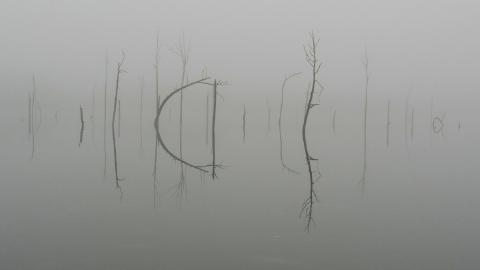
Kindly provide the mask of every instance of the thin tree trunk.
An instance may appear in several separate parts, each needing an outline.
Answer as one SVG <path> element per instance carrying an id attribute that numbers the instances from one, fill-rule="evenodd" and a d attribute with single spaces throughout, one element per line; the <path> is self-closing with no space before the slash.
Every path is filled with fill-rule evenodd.
<path id="1" fill-rule="evenodd" d="M 119 183 L 120 179 L 118 176 L 118 170 L 117 151 L 116 146 L 115 127 L 115 123 L 117 111 L 117 104 L 119 104 L 118 95 L 120 74 L 125 71 L 122 70 L 122 66 L 125 60 L 125 55 L 123 51 L 122 52 L 122 57 L 121 61 L 117 64 L 117 70 L 116 77 L 115 92 L 113 106 L 112 120 L 111 124 L 112 134 L 113 145 L 114 155 L 114 160 L 115 178 L 116 188 L 119 190 L 120 194 L 121 201 L 123 197 L 123 193 L 121 187 Z"/>
<path id="2" fill-rule="evenodd" d="M 283 80 L 281 91 L 281 98 L 279 112 L 278 124 L 279 138 L 280 159 L 281 161 L 282 167 L 286 169 L 287 171 L 298 174 L 298 172 L 288 167 L 284 159 L 283 150 L 283 137 L 282 120 L 284 104 L 284 94 L 285 88 L 287 81 L 295 76 L 296 76 L 302 73 L 294 73 L 284 78 L 286 79 Z M 298 119 L 298 117 L 295 118 Z"/>
<path id="3" fill-rule="evenodd" d="M 387 113 L 386 130 L 386 144 L 387 148 L 389 147 L 390 143 L 390 124 L 391 126 L 390 117 L 390 100 L 388 100 L 387 107 Z"/>
<path id="4" fill-rule="evenodd" d="M 103 118 L 104 125 L 103 136 L 104 156 L 104 177 L 106 176 L 107 168 L 107 149 L 106 142 L 107 122 L 107 93 L 108 73 L 108 57 L 106 54 L 105 58 L 105 62 L 104 87 L 104 120 Z"/>
<path id="5" fill-rule="evenodd" d="M 206 98 L 206 145 L 208 145 L 209 141 L 209 119 L 210 115 L 209 108 L 209 96 L 207 93 Z"/>
<path id="6" fill-rule="evenodd" d="M 332 118 L 332 130 L 335 135 L 336 132 L 336 110 L 334 110 Z"/>
<path id="7" fill-rule="evenodd" d="M 139 146 L 140 152 L 142 155 L 143 151 L 143 101 L 144 83 L 144 79 L 142 76 L 140 88 L 140 92 L 139 117 Z"/>
<path id="8" fill-rule="evenodd" d="M 369 76 L 369 64 L 368 55 L 366 51 L 365 52 L 364 66 L 365 70 L 365 85 L 364 90 L 365 88 L 364 105 L 364 114 L 363 121 L 364 119 L 363 128 L 364 135 L 363 137 L 364 141 L 363 142 L 363 169 L 361 185 L 362 185 L 362 194 L 364 193 L 365 189 L 366 176 L 367 166 L 367 133 L 368 111 L 368 98 Z"/>
<path id="9" fill-rule="evenodd" d="M 215 134 L 216 114 L 217 93 L 217 82 L 218 81 L 214 80 L 213 89 L 213 104 L 212 123 L 211 137 L 212 139 L 212 173 L 211 175 L 213 180 L 216 176 L 216 170 L 215 172 L 216 166 L 216 151 L 215 146 L 216 148 Z"/>
<path id="10" fill-rule="evenodd" d="M 79 147 L 80 147 L 83 141 L 84 125 L 83 109 L 80 104 L 80 117 L 81 127 L 80 132 Z"/>
<path id="11" fill-rule="evenodd" d="M 245 143 L 246 137 L 246 111 L 245 104 L 243 110 L 242 122 L 243 138 L 243 143 Z"/>

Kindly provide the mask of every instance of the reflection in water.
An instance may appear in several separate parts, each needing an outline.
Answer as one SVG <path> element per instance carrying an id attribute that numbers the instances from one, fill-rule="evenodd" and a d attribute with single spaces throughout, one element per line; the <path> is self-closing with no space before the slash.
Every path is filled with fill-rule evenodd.
<path id="1" fill-rule="evenodd" d="M 189 44 L 186 43 L 184 34 L 182 35 L 177 45 L 175 52 L 181 61 L 182 69 L 180 85 L 182 88 L 185 84 L 187 75 L 187 67 L 189 59 Z M 183 159 L 183 93 L 184 92 L 180 91 L 180 95 L 179 118 L 179 151 L 180 159 Z M 184 187 L 185 181 L 185 169 L 182 162 L 180 164 L 180 179 L 181 185 L 178 185 Z"/>
<path id="2" fill-rule="evenodd" d="M 336 110 L 333 111 L 332 122 L 332 130 L 335 135 L 336 133 Z"/>
<path id="3" fill-rule="evenodd" d="M 143 76 L 140 80 L 140 86 L 139 109 L 139 154 L 142 155 L 143 155 L 143 101 L 144 83 L 144 79 Z"/>
<path id="4" fill-rule="evenodd" d="M 432 128 L 434 132 L 434 133 L 444 135 L 443 131 L 444 129 L 444 123 L 445 115 L 444 113 L 441 117 L 437 116 L 434 117 L 432 123 Z"/>
<path id="5" fill-rule="evenodd" d="M 210 115 L 209 108 L 209 96 L 207 93 L 206 98 L 206 118 L 205 133 L 205 137 L 206 141 L 205 142 L 207 146 L 209 142 L 209 131 L 210 133 L 209 126 L 209 119 Z"/>
<path id="6" fill-rule="evenodd" d="M 117 136 L 120 137 L 121 125 L 121 105 L 120 98 L 118 98 L 118 116 L 117 121 L 118 119 L 117 130 Z"/>
<path id="7" fill-rule="evenodd" d="M 271 109 L 268 99 L 266 100 L 267 116 L 267 134 L 269 134 L 271 129 Z"/>
<path id="8" fill-rule="evenodd" d="M 28 132 L 30 136 L 31 140 L 31 159 L 34 158 L 36 143 L 35 139 L 36 133 L 39 129 L 41 124 L 41 108 L 37 100 L 37 95 L 35 74 L 32 77 L 32 92 L 29 96 L 28 109 Z"/>
<path id="9" fill-rule="evenodd" d="M 389 147 L 390 143 L 390 128 L 391 124 L 390 115 L 390 104 L 391 104 L 390 100 L 388 100 L 387 105 L 387 112 L 386 129 L 386 144 L 387 148 Z"/>
<path id="10" fill-rule="evenodd" d="M 212 170 L 211 175 L 212 179 L 216 178 L 216 151 L 215 146 L 216 148 L 215 135 L 216 114 L 217 94 L 217 81 L 215 78 L 213 85 L 213 103 L 212 124 L 211 136 L 212 140 Z"/>
<path id="11" fill-rule="evenodd" d="M 364 194 L 365 190 L 367 166 L 367 132 L 368 110 L 368 98 L 369 76 L 369 61 L 367 52 L 365 49 L 364 63 L 365 79 L 365 83 L 364 90 L 365 88 L 364 105 L 364 114 L 363 121 L 364 119 L 363 128 L 363 133 L 364 131 L 363 137 L 364 141 L 363 142 L 363 169 L 361 181 L 360 183 L 361 185 L 362 194 Z"/>
<path id="12" fill-rule="evenodd" d="M 121 60 L 117 64 L 117 71 L 116 78 L 115 93 L 113 106 L 113 110 L 111 126 L 112 130 L 112 135 L 114 155 L 114 161 L 115 179 L 116 189 L 118 189 L 120 193 L 120 201 L 122 201 L 123 197 L 123 192 L 119 182 L 124 179 L 122 179 L 118 178 L 118 168 L 117 153 L 117 149 L 115 131 L 115 122 L 117 110 L 118 91 L 119 87 L 119 82 L 120 74 L 127 71 L 122 69 L 122 67 L 125 61 L 125 54 L 122 50 L 122 56 Z"/>
<path id="13" fill-rule="evenodd" d="M 293 169 L 292 169 L 286 165 L 286 163 L 284 159 L 283 146 L 282 120 L 284 103 L 284 93 L 286 84 L 288 80 L 302 73 L 298 72 L 289 75 L 285 77 L 282 84 L 281 93 L 281 97 L 278 122 L 279 139 L 280 157 L 281 163 L 283 168 L 292 173 L 299 174 L 298 172 Z"/>
<path id="14" fill-rule="evenodd" d="M 157 173 L 158 147 L 158 141 L 155 137 L 154 157 L 153 176 L 153 200 L 154 208 L 156 208 L 158 201 L 158 182 Z"/>
<path id="15" fill-rule="evenodd" d="M 95 92 L 95 88 L 93 88 L 92 91 L 92 99 L 91 110 L 90 121 L 92 126 L 91 133 L 92 141 L 94 145 L 95 146 L 96 146 L 95 139 L 95 110 L 96 105 Z"/>
<path id="16" fill-rule="evenodd" d="M 246 109 L 245 105 L 243 106 L 242 123 L 243 139 L 243 143 L 245 143 L 246 137 Z"/>
<path id="17" fill-rule="evenodd" d="M 155 59 L 155 63 L 154 67 L 155 73 L 155 114 L 157 115 L 158 113 L 160 100 L 159 89 L 159 64 L 158 66 L 159 58 L 159 36 L 158 31 L 156 36 Z M 158 196 L 158 182 L 157 173 L 158 151 L 158 141 L 155 136 L 154 158 L 153 173 L 153 202 L 154 208 L 156 208 L 158 204 L 159 199 Z"/>
<path id="18" fill-rule="evenodd" d="M 319 97 L 325 88 L 318 82 L 317 77 L 320 69 L 323 63 L 319 63 L 317 57 L 317 53 L 319 39 L 316 38 L 313 32 L 310 34 L 311 44 L 304 47 L 306 60 L 312 69 L 312 78 L 311 87 L 308 93 L 308 99 L 306 104 L 304 118 L 302 128 L 302 137 L 305 155 L 305 158 L 308 170 L 309 180 L 309 193 L 301 208 L 300 216 L 306 218 L 306 223 L 305 227 L 308 232 L 313 221 L 313 205 L 316 200 L 317 202 L 317 196 L 314 187 L 314 182 L 318 179 L 314 179 L 312 166 L 311 162 L 318 159 L 313 158 L 309 153 L 306 135 L 307 123 L 311 109 L 319 103 L 312 103 L 315 92 L 315 87 L 317 83 L 321 90 L 318 95 Z"/>
<path id="19" fill-rule="evenodd" d="M 412 108 L 411 113 L 411 119 L 410 136 L 410 137 L 413 142 L 414 136 L 414 128 L 415 124 L 414 119 L 415 112 L 415 108 Z"/>
<path id="20" fill-rule="evenodd" d="M 405 109 L 404 130 L 405 144 L 408 152 L 409 146 L 408 137 L 409 131 L 408 133 L 409 116 L 410 100 L 412 89 L 409 89 L 405 103 Z"/>
<path id="21" fill-rule="evenodd" d="M 195 165 L 189 162 L 184 160 L 180 157 L 174 154 L 165 144 L 161 136 L 159 129 L 159 118 L 166 104 L 171 97 L 185 89 L 193 85 L 198 84 L 207 80 L 211 78 L 207 77 L 193 82 L 185 85 L 173 91 L 168 95 L 167 95 L 158 108 L 154 124 L 156 131 L 156 137 L 158 141 L 164 150 L 175 160 L 189 167 L 205 173 L 209 171 L 202 168 L 203 166 Z"/>
<path id="22" fill-rule="evenodd" d="M 83 109 L 81 105 L 80 106 L 80 120 L 81 126 L 80 133 L 79 142 L 78 146 L 80 147 L 83 141 L 84 128 L 84 124 Z"/>
<path id="23" fill-rule="evenodd" d="M 108 83 L 107 85 L 108 79 L 108 56 L 106 53 L 105 57 L 104 84 L 104 120 L 103 118 L 104 125 L 103 136 L 104 156 L 104 177 L 106 176 L 107 168 L 107 153 L 106 142 L 107 122 L 107 89 Z"/>

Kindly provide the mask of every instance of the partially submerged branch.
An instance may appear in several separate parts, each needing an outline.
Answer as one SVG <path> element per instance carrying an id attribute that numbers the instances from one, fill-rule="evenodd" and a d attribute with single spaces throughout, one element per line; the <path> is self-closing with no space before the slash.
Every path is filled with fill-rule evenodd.
<path id="1" fill-rule="evenodd" d="M 158 141 L 161 145 L 164 150 L 175 160 L 180 162 L 180 163 L 195 169 L 202 172 L 207 173 L 208 171 L 202 168 L 203 166 L 195 165 L 191 163 L 184 160 L 183 158 L 176 155 L 166 146 L 163 140 L 159 131 L 159 117 L 168 101 L 176 94 L 189 87 L 201 83 L 211 78 L 207 77 L 187 84 L 173 91 L 168 95 L 167 95 L 158 108 L 154 123 L 156 131 L 156 136 Z"/>

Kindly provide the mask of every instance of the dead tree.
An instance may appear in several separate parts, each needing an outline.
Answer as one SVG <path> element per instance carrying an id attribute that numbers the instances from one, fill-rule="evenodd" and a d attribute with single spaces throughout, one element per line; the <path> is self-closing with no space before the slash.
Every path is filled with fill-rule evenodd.
<path id="1" fill-rule="evenodd" d="M 155 131 L 156 129 L 156 136 L 157 140 L 165 151 L 175 160 L 189 167 L 204 173 L 209 172 L 203 168 L 211 166 L 209 165 L 195 165 L 185 160 L 180 156 L 175 155 L 166 145 L 163 140 L 160 133 L 159 128 L 159 117 L 170 98 L 171 98 L 176 94 L 187 88 L 196 84 L 199 84 L 209 79 L 211 79 L 207 77 L 187 84 L 173 91 L 164 98 L 159 107 L 154 121 Z"/>
<path id="2" fill-rule="evenodd" d="M 336 131 L 336 110 L 333 111 L 332 122 L 332 130 L 335 135 Z"/>
<path id="3" fill-rule="evenodd" d="M 245 104 L 243 108 L 242 120 L 242 124 L 243 138 L 243 143 L 245 143 L 246 137 L 246 118 L 247 114 Z"/>
<path id="4" fill-rule="evenodd" d="M 108 55 L 105 55 L 105 65 L 104 84 L 104 120 L 103 140 L 104 152 L 104 177 L 106 176 L 107 168 L 107 155 L 106 142 L 107 122 L 107 96 L 108 76 Z"/>
<path id="5" fill-rule="evenodd" d="M 180 88 L 185 85 L 187 73 L 187 67 L 189 59 L 189 44 L 186 44 L 185 38 L 183 35 L 180 39 L 175 52 L 180 59 L 182 67 Z M 180 95 L 179 118 L 179 151 L 180 159 L 184 158 L 183 157 L 183 93 L 184 92 L 180 91 Z M 180 163 L 180 176 L 183 180 L 185 176 L 184 166 L 182 165 L 185 163 Z"/>
<path id="6" fill-rule="evenodd" d="M 116 146 L 115 125 L 115 121 L 117 112 L 118 96 L 119 84 L 120 74 L 126 72 L 126 71 L 122 68 L 125 61 L 125 54 L 123 50 L 122 52 L 122 56 L 121 60 L 117 63 L 117 70 L 116 75 L 115 92 L 113 106 L 112 120 L 111 124 L 113 144 L 114 155 L 114 159 L 115 179 L 116 189 L 118 189 L 120 193 L 120 199 L 124 198 L 123 197 L 123 193 L 121 187 L 119 183 L 122 179 L 118 177 L 118 169 L 117 150 Z"/>
<path id="7" fill-rule="evenodd" d="M 284 104 L 284 93 L 286 84 L 288 80 L 296 76 L 302 74 L 299 72 L 288 75 L 284 78 L 281 89 L 281 98 L 279 112 L 278 124 L 279 138 L 280 159 L 282 167 L 288 171 L 292 173 L 298 174 L 297 170 L 292 169 L 288 166 L 286 164 L 283 153 L 283 139 L 282 120 Z"/>
<path id="8" fill-rule="evenodd" d="M 318 159 L 313 158 L 309 152 L 307 140 L 307 125 L 311 109 L 319 103 L 313 103 L 313 100 L 317 84 L 320 88 L 319 97 L 324 89 L 317 79 L 318 74 L 323 63 L 318 61 L 318 45 L 319 41 L 312 32 L 310 35 L 310 44 L 304 47 L 305 55 L 305 59 L 311 68 L 311 77 L 312 75 L 311 87 L 308 93 L 308 99 L 306 105 L 302 128 L 302 138 L 309 179 L 309 192 L 307 198 L 302 205 L 300 216 L 306 218 L 306 230 L 308 231 L 313 221 L 313 205 L 316 200 L 317 202 L 317 196 L 314 187 L 315 181 L 311 162 Z"/>
<path id="9" fill-rule="evenodd" d="M 388 100 L 387 105 L 387 112 L 386 129 L 386 145 L 388 149 L 390 142 L 390 128 L 391 124 L 390 115 L 390 100 Z"/>
<path id="10" fill-rule="evenodd" d="M 144 84 L 145 82 L 143 76 L 140 81 L 140 86 L 139 109 L 139 149 L 141 155 L 143 152 L 143 100 Z"/>
<path id="11" fill-rule="evenodd" d="M 411 120 L 410 135 L 412 141 L 413 141 L 414 135 L 414 125 L 415 127 L 414 118 L 415 108 L 412 108 L 411 113 Z"/>
<path id="12" fill-rule="evenodd" d="M 92 97 L 91 112 L 90 119 L 92 127 L 92 132 L 91 132 L 93 144 L 95 145 L 95 126 L 96 128 L 95 121 L 96 104 L 95 91 L 95 86 L 92 90 Z"/>
<path id="13" fill-rule="evenodd" d="M 81 105 L 80 106 L 80 117 L 81 127 L 80 132 L 79 147 L 80 147 L 83 141 L 84 128 L 84 124 L 83 109 Z"/>
<path id="14" fill-rule="evenodd" d="M 211 176 L 213 180 L 216 176 L 216 151 L 215 146 L 216 148 L 215 135 L 216 116 L 217 98 L 217 80 L 214 80 L 213 87 L 213 103 L 212 124 L 211 134 L 212 142 L 212 171 Z"/>
<path id="15" fill-rule="evenodd" d="M 267 134 L 270 133 L 271 125 L 271 110 L 270 105 L 268 99 L 266 100 L 267 116 Z"/>
<path id="16" fill-rule="evenodd" d="M 365 190 L 367 166 L 367 140 L 368 142 L 367 134 L 368 112 L 368 93 L 370 76 L 369 71 L 369 61 L 367 51 L 365 50 L 364 60 L 363 64 L 364 64 L 365 79 L 364 92 L 364 104 L 363 127 L 363 170 L 362 174 L 361 183 L 362 194 L 364 194 Z"/>
<path id="17" fill-rule="evenodd" d="M 120 137 L 121 125 L 121 102 L 119 97 L 118 99 L 118 116 L 117 120 L 118 118 L 117 131 L 117 136 Z"/>
<path id="18" fill-rule="evenodd" d="M 205 133 L 206 141 L 206 145 L 208 145 L 209 139 L 209 119 L 210 115 L 209 108 L 209 96 L 207 93 L 206 98 L 206 130 L 205 128 L 206 135 Z"/>

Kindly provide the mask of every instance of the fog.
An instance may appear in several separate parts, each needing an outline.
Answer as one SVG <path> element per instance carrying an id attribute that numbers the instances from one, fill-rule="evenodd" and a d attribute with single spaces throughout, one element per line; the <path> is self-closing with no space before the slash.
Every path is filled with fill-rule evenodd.
<path id="1" fill-rule="evenodd" d="M 478 269 L 480 244 L 480 209 L 478 173 L 480 126 L 478 119 L 480 44 L 478 33 L 480 4 L 474 1 L 198 1 L 30 1 L 0 0 L 0 265 L 0 269 Z M 193 83 L 170 97 L 175 90 Z"/>

